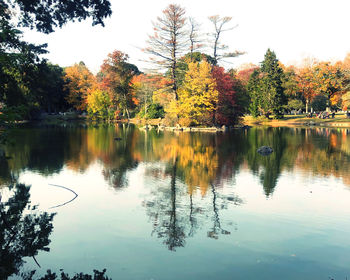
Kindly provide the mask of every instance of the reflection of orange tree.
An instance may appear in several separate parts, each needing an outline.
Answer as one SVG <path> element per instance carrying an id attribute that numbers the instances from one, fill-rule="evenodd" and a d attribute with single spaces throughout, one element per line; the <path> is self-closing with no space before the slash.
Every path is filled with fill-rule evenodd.
<path id="1" fill-rule="evenodd" d="M 342 178 L 345 184 L 350 185 L 350 175 L 348 171 L 350 168 L 350 156 L 349 152 L 350 148 L 350 139 L 346 135 L 346 130 L 341 131 L 339 132 L 334 130 L 324 129 L 322 131 L 326 135 L 323 135 L 322 144 L 316 142 L 315 139 L 309 138 L 303 146 L 299 149 L 297 158 L 295 164 L 296 167 L 304 170 L 309 170 L 318 175 L 325 176 L 334 176 L 338 178 Z M 318 132 L 319 135 L 321 131 L 313 131 L 314 133 Z"/>

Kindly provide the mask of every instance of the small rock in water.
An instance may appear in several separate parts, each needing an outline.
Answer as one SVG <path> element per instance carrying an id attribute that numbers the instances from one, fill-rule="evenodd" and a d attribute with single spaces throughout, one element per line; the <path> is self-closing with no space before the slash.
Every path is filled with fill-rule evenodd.
<path id="1" fill-rule="evenodd" d="M 273 151 L 274 150 L 270 147 L 266 146 L 261 146 L 263 147 L 258 148 L 257 152 L 262 155 L 266 156 L 271 154 Z"/>

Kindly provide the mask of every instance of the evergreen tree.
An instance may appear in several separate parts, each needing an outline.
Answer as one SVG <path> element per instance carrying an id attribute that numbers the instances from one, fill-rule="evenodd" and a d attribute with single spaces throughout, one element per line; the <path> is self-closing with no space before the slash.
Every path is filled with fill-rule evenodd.
<path id="1" fill-rule="evenodd" d="M 248 82 L 247 86 L 247 90 L 249 94 L 251 101 L 250 105 L 249 106 L 249 110 L 251 114 L 254 118 L 256 118 L 260 115 L 259 106 L 261 97 L 259 89 L 260 81 L 259 77 L 260 73 L 260 70 L 256 69 L 251 75 Z"/>
<path id="2" fill-rule="evenodd" d="M 286 103 L 286 99 L 284 94 L 283 81 L 283 75 L 284 75 L 282 67 L 280 65 L 275 53 L 269 49 L 268 49 L 265 55 L 264 61 L 261 64 L 261 70 L 263 74 L 261 91 L 262 97 L 262 103 L 265 113 L 273 113 L 275 116 L 275 118 L 279 118 L 283 117 L 283 110 L 282 106 Z"/>
<path id="3" fill-rule="evenodd" d="M 269 117 L 270 114 L 274 114 L 275 118 L 281 118 L 283 115 L 283 106 L 286 102 L 283 85 L 283 70 L 274 52 L 268 49 L 265 55 L 264 61 L 261 64 L 261 70 L 255 70 L 252 74 L 248 83 L 247 88 L 251 98 L 250 113 L 255 117 L 262 115 Z"/>

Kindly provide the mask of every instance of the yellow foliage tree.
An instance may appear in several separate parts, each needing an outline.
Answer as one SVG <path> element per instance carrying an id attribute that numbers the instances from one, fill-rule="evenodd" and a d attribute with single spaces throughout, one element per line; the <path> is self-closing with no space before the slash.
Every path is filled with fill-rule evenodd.
<path id="1" fill-rule="evenodd" d="M 177 103 L 177 113 L 180 118 L 184 118 L 189 120 L 195 124 L 202 124 L 204 120 L 209 118 L 215 110 L 218 99 L 218 92 L 216 89 L 216 84 L 215 80 L 212 76 L 212 66 L 205 60 L 200 63 L 194 62 L 190 62 L 188 65 L 188 70 L 186 73 L 184 82 L 178 92 L 179 99 Z"/>
<path id="2" fill-rule="evenodd" d="M 65 82 L 65 89 L 68 90 L 68 94 L 66 98 L 67 102 L 73 106 L 76 110 L 82 111 L 86 110 L 87 106 L 86 102 L 88 91 L 96 86 L 96 80 L 94 75 L 88 69 L 82 61 L 78 64 L 74 64 L 73 66 L 65 68 L 65 74 L 64 78 Z"/>
<path id="3" fill-rule="evenodd" d="M 91 90 L 87 95 L 86 102 L 87 100 L 87 110 L 90 117 L 94 119 L 112 120 L 114 117 L 114 113 L 112 101 L 108 93 L 105 91 L 98 89 L 94 89 L 96 90 Z"/>

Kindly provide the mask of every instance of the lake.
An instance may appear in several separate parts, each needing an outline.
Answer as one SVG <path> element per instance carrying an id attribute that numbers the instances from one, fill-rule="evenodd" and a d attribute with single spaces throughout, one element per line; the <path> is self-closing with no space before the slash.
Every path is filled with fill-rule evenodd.
<path id="1" fill-rule="evenodd" d="M 131 125 L 81 125 L 60 126 L 26 126 L 13 130 L 11 136 L 12 142 L 5 147 L 7 160 L 0 160 L 0 180 L 2 199 L 2 227 L 0 234 L 2 245 L 1 267 L 4 279 L 16 271 L 37 270 L 37 275 L 43 275 L 48 268 L 57 272 L 61 269 L 71 274 L 79 272 L 92 273 L 93 269 L 107 269 L 106 275 L 114 279 L 340 279 L 350 278 L 350 130 L 322 128 L 266 128 L 258 127 L 226 133 L 204 133 L 143 131 Z M 271 146 L 274 151 L 270 156 L 262 156 L 256 152 L 261 145 Z M 9 187 L 14 182 L 25 184 Z M 21 279 L 13 274 L 10 279 Z"/>

